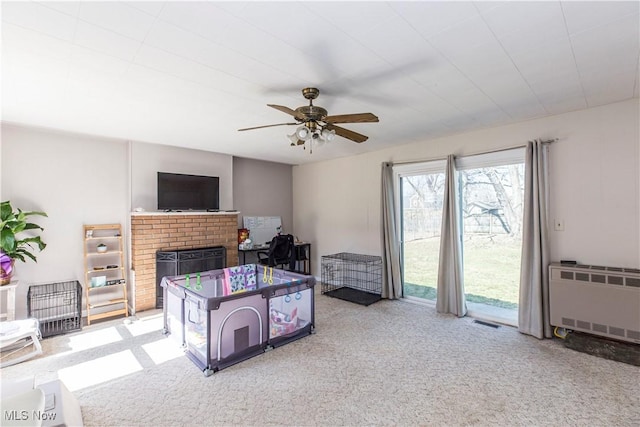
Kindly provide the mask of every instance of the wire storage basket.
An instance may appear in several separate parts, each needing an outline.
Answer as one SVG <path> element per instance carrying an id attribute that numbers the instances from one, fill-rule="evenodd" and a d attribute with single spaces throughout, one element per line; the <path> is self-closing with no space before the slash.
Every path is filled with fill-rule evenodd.
<path id="1" fill-rule="evenodd" d="M 325 295 L 367 306 L 381 300 L 382 278 L 382 260 L 380 256 L 375 256 L 342 252 L 336 254 L 321 256 L 321 293 Z"/>
<path id="2" fill-rule="evenodd" d="M 33 285 L 30 286 L 27 294 L 28 316 L 33 317 L 38 319 L 40 323 L 40 330 L 43 338 L 68 332 L 75 330 L 81 329 L 82 325 L 81 309 L 82 299 L 82 287 L 78 281 L 69 281 L 56 283 Z"/>

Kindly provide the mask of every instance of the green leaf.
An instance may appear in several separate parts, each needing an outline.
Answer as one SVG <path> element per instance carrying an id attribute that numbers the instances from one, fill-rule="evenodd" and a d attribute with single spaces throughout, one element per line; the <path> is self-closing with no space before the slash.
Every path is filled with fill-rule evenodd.
<path id="1" fill-rule="evenodd" d="M 25 256 L 36 262 L 36 257 L 31 251 L 37 249 L 41 251 L 46 247 L 40 236 L 33 236 L 33 234 L 24 238 L 18 237 L 19 233 L 29 230 L 45 230 L 40 226 L 31 222 L 27 222 L 27 217 L 32 216 L 47 216 L 46 212 L 34 211 L 23 211 L 20 209 L 13 210 L 9 201 L 5 201 L 1 203 L 0 210 L 1 221 L 0 226 L 0 250 L 13 259 L 17 259 L 24 262 L 26 260 Z"/>
<path id="2" fill-rule="evenodd" d="M 0 208 L 0 217 L 3 222 L 7 220 L 12 214 L 12 208 L 9 201 L 6 201 L 1 203 Z"/>
<path id="3" fill-rule="evenodd" d="M 30 223 L 26 223 L 24 230 L 37 229 L 44 230 L 42 227 L 36 224 Z"/>

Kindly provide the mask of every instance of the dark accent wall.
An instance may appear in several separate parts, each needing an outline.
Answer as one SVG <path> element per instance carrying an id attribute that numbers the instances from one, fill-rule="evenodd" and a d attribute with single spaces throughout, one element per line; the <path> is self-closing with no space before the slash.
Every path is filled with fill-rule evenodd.
<path id="1" fill-rule="evenodd" d="M 292 165 L 235 157 L 233 157 L 233 208 L 239 211 L 238 220 L 238 228 L 242 227 L 243 216 L 278 216 L 282 218 L 283 232 L 295 234 L 293 228 Z"/>

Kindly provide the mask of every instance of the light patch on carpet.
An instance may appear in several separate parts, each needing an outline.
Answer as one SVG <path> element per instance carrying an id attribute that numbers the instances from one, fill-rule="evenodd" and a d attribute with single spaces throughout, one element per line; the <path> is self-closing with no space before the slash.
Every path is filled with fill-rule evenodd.
<path id="1" fill-rule="evenodd" d="M 58 372 L 59 379 L 62 380 L 70 391 L 75 391 L 83 388 L 102 383 L 140 371 L 143 369 L 132 352 L 127 350 L 106 356 L 94 359 L 71 367 L 60 369 Z"/>
<path id="2" fill-rule="evenodd" d="M 179 357 L 184 356 L 184 351 L 179 348 L 173 340 L 165 338 L 154 342 L 142 345 L 142 348 L 157 366 L 162 363 Z"/>
<path id="3" fill-rule="evenodd" d="M 124 325 L 132 336 L 138 336 L 157 331 L 161 330 L 163 327 L 163 317 L 164 316 L 161 315 L 129 323 L 125 323 Z"/>
<path id="4" fill-rule="evenodd" d="M 68 344 L 69 350 L 58 354 L 55 356 L 64 356 L 73 353 L 83 351 L 121 341 L 124 339 L 115 327 L 110 327 L 104 329 L 71 336 L 69 338 Z"/>

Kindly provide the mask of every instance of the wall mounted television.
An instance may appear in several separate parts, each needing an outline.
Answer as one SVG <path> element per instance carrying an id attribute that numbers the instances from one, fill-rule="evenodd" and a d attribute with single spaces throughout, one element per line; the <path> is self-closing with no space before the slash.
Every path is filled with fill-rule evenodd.
<path id="1" fill-rule="evenodd" d="M 219 202 L 219 177 L 157 172 L 157 190 L 158 210 L 194 210 L 211 211 L 220 209 Z"/>

